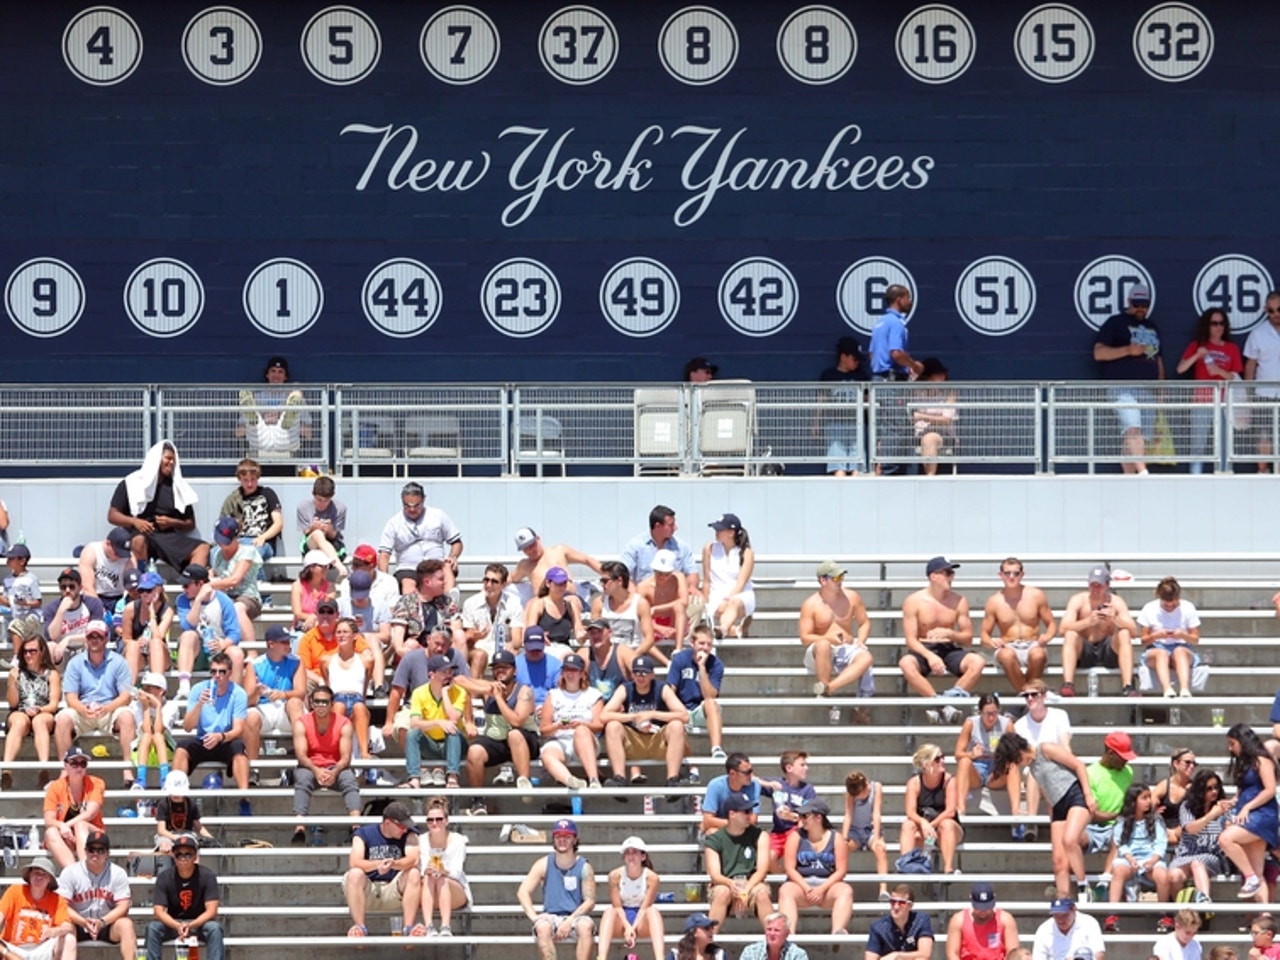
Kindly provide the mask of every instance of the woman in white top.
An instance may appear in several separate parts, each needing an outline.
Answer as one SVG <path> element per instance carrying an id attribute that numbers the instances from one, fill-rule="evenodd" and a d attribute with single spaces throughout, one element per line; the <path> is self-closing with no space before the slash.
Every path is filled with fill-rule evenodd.
<path id="1" fill-rule="evenodd" d="M 450 831 L 448 825 L 448 803 L 444 797 L 434 797 L 427 800 L 425 817 L 428 831 L 420 838 L 421 905 L 426 937 L 452 937 L 450 922 L 453 909 L 470 907 L 472 900 L 471 889 L 464 869 L 468 840 L 463 834 Z M 432 912 L 438 906 L 440 922 L 439 929 L 432 923 Z"/>
<path id="2" fill-rule="evenodd" d="M 367 682 L 367 666 L 362 656 L 356 652 L 355 645 L 359 632 L 354 618 L 344 617 L 339 619 L 335 629 L 335 636 L 338 642 L 338 649 L 325 666 L 328 684 L 334 695 L 334 713 L 339 716 L 347 716 L 352 720 L 355 742 L 361 758 L 369 759 L 369 744 L 370 712 L 366 703 L 364 693 Z"/>
<path id="3" fill-rule="evenodd" d="M 664 945 L 664 928 L 662 916 L 656 905 L 660 879 L 647 852 L 645 842 L 639 836 L 632 836 L 624 840 L 620 849 L 624 864 L 608 874 L 610 904 L 601 917 L 598 939 L 598 960 L 607 960 L 610 943 L 616 932 L 620 934 L 628 952 L 633 953 L 638 938 L 648 936 L 652 943 L 654 960 L 662 960 Z"/>
<path id="4" fill-rule="evenodd" d="M 600 789 L 597 759 L 597 738 L 604 726 L 602 719 L 604 700 L 599 690 L 587 684 L 585 663 L 581 656 L 572 653 L 563 662 L 557 686 L 548 692 L 540 712 L 540 734 L 545 739 L 540 752 L 543 767 L 556 781 L 575 791 L 589 785 L 594 789 Z M 585 781 L 569 773 L 567 764 L 579 760 L 589 780 Z"/>
<path id="5" fill-rule="evenodd" d="M 708 525 L 715 531 L 715 539 L 704 546 L 702 554 L 703 577 L 702 581 L 708 609 L 713 612 L 718 637 L 726 636 L 741 637 L 741 622 L 753 614 L 757 604 L 751 578 L 754 567 L 754 553 L 747 533 L 736 514 L 726 513 Z"/>

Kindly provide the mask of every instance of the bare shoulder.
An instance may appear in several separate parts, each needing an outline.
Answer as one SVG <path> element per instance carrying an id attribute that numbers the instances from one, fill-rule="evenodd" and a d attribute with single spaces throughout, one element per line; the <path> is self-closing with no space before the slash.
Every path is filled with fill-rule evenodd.
<path id="1" fill-rule="evenodd" d="M 843 588 L 844 595 L 849 602 L 854 605 L 862 605 L 863 603 L 861 596 L 856 590 L 850 587 Z"/>

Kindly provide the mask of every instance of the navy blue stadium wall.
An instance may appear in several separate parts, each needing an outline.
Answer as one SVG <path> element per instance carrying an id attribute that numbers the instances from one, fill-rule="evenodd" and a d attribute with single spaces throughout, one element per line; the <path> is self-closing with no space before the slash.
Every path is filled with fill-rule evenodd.
<path id="1" fill-rule="evenodd" d="M 286 354 L 296 379 L 311 381 L 677 380 L 688 356 L 711 355 L 728 377 L 813 379 L 844 333 L 865 339 L 886 283 L 901 279 L 913 288 L 912 352 L 945 357 L 957 378 L 1089 378 L 1091 333 L 1137 282 L 1151 284 L 1168 350 L 1182 351 L 1199 308 L 1227 305 L 1240 332 L 1258 322 L 1275 257 L 1278 6 L 1255 2 L 1046 4 L 956 0 L 954 4 L 722 1 L 710 6 L 600 0 L 593 5 L 477 0 L 471 5 L 363 1 L 353 6 L 238 0 L 236 7 L 123 0 L 116 6 L 12 2 L 0 6 L 1 266 L 8 322 L 0 322 L 6 380 L 154 382 L 257 379 L 266 355 Z"/>

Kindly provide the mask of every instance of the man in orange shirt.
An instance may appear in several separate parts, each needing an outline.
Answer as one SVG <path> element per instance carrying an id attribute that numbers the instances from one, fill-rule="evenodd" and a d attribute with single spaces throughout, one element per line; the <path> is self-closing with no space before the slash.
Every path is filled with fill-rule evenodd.
<path id="1" fill-rule="evenodd" d="M 23 884 L 9 886 L 0 899 L 0 919 L 3 923 L 3 948 L 0 952 L 0 960 L 56 960 L 69 945 L 74 952 L 75 943 L 72 924 L 69 918 L 67 901 L 55 892 L 56 867 L 47 857 L 37 857 L 23 869 Z"/>
<path id="2" fill-rule="evenodd" d="M 336 630 L 338 618 L 338 608 L 335 601 L 326 599 L 319 602 L 316 607 L 316 625 L 304 633 L 299 642 L 298 655 L 306 672 L 308 690 L 326 682 L 326 664 L 338 649 Z M 361 633 L 356 633 L 355 650 L 365 662 L 366 669 L 371 676 L 381 677 L 385 669 L 380 662 L 380 658 L 372 651 Z"/>
<path id="3" fill-rule="evenodd" d="M 104 780 L 87 774 L 88 756 L 79 745 L 73 744 L 64 754 L 64 774 L 46 787 L 43 809 L 45 828 L 44 846 L 59 868 L 64 868 L 85 856 L 85 844 L 90 833 L 105 830 L 102 816 L 105 788 Z"/>

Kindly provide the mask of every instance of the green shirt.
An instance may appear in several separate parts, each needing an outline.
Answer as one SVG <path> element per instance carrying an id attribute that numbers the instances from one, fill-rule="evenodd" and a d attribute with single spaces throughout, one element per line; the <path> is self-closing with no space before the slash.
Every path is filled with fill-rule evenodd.
<path id="1" fill-rule="evenodd" d="M 1125 795 L 1134 778 L 1134 772 L 1128 764 L 1119 770 L 1111 769 L 1102 765 L 1101 760 L 1087 766 L 1087 771 L 1090 788 L 1096 801 L 1098 812 L 1118 814 L 1122 807 Z"/>
<path id="2" fill-rule="evenodd" d="M 751 825 L 738 838 L 732 837 L 726 827 L 706 838 L 706 847 L 717 852 L 720 856 L 721 872 L 724 876 L 733 879 L 748 877 L 757 870 L 757 845 L 762 832 L 759 827 Z"/>

